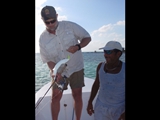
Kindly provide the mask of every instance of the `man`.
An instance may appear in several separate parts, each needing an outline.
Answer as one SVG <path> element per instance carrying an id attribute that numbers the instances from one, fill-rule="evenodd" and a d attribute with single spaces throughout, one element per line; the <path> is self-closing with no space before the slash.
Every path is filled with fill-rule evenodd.
<path id="1" fill-rule="evenodd" d="M 80 120 L 83 103 L 82 98 L 82 86 L 83 88 L 85 86 L 84 81 L 84 71 L 83 66 L 84 68 L 83 58 L 82 54 L 81 49 L 87 45 L 88 45 L 91 40 L 91 38 L 88 32 L 83 28 L 79 25 L 73 22 L 67 21 L 58 21 L 58 15 L 56 12 L 54 7 L 50 6 L 46 6 L 42 8 L 41 12 L 41 16 L 46 28 L 42 34 L 41 33 L 39 41 L 40 49 L 40 53 L 43 63 L 47 63 L 52 75 L 54 73 L 53 69 L 56 64 L 57 63 L 61 60 L 66 58 L 70 55 L 70 59 L 67 63 L 67 66 L 63 71 L 62 73 L 57 73 L 57 79 L 60 80 L 64 75 L 67 76 L 67 86 L 69 82 L 69 84 L 72 90 L 72 96 L 73 94 L 75 112 L 76 116 L 76 120 Z M 58 116 L 60 109 L 60 100 L 62 96 L 63 92 L 59 92 L 59 90 L 55 84 L 54 85 L 52 91 L 51 109 L 52 115 L 52 120 L 58 120 Z"/>
<path id="2" fill-rule="evenodd" d="M 96 73 L 96 77 L 92 87 L 91 92 L 88 103 L 87 107 L 87 111 L 89 115 L 93 115 L 91 114 L 94 113 L 94 120 L 125 120 L 125 62 L 122 62 L 119 58 L 121 57 L 123 48 L 122 47 L 120 43 L 116 41 L 109 41 L 103 48 L 99 48 L 104 50 L 104 57 L 106 60 L 105 62 L 101 62 L 97 67 Z M 97 95 L 96 104 L 95 102 L 94 110 L 92 103 L 96 95 Z"/>

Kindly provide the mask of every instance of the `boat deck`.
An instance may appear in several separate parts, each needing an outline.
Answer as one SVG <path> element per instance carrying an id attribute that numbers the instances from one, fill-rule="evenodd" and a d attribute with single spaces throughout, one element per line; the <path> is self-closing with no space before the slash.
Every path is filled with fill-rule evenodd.
<path id="1" fill-rule="evenodd" d="M 75 120 L 75 116 L 73 106 L 73 100 L 70 87 L 68 85 L 68 89 L 64 91 L 62 98 L 60 102 L 61 106 L 60 107 L 59 118 L 57 119 L 62 120 Z M 35 114 L 36 120 L 52 120 L 51 117 L 50 103 L 51 97 L 51 89 L 50 89 L 38 106 L 36 109 L 36 116 Z M 94 81 L 93 79 L 89 78 L 85 78 L 85 87 L 83 87 L 82 92 L 83 92 L 82 96 L 83 102 L 83 106 L 81 119 L 84 120 L 94 120 L 93 117 L 93 115 L 91 116 L 88 115 L 86 109 L 88 101 L 90 94 L 91 88 Z M 51 81 L 44 86 L 36 93 L 36 97 L 35 102 L 39 101 L 44 95 L 50 86 L 51 85 Z M 95 102 L 96 97 L 93 102 L 93 105 Z"/>

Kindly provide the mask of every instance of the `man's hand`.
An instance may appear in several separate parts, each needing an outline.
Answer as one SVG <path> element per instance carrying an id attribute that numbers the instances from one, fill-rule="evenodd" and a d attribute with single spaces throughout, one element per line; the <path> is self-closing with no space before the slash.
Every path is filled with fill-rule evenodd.
<path id="1" fill-rule="evenodd" d="M 76 53 L 74 52 L 78 51 L 78 46 L 71 46 L 66 50 L 71 53 Z"/>
<path id="2" fill-rule="evenodd" d="M 50 73 L 50 77 L 51 75 L 52 79 L 56 80 L 56 82 L 57 82 L 62 79 L 61 73 L 57 73 L 57 75 L 54 75 L 54 70 L 51 70 Z"/>
<path id="3" fill-rule="evenodd" d="M 56 82 L 59 82 L 62 78 L 61 74 L 59 73 L 57 73 L 56 77 L 55 75 L 56 79 L 55 77 Z"/>
<path id="4" fill-rule="evenodd" d="M 87 111 L 87 112 L 90 116 L 94 113 L 93 106 L 91 102 L 88 102 Z"/>

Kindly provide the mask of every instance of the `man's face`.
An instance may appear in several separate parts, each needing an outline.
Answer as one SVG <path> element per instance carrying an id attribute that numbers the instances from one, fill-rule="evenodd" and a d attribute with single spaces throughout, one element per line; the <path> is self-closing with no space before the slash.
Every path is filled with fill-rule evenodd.
<path id="1" fill-rule="evenodd" d="M 47 28 L 48 29 L 52 31 L 54 31 L 57 27 L 57 23 L 58 25 L 57 19 L 49 19 L 45 21 L 44 22 Z"/>

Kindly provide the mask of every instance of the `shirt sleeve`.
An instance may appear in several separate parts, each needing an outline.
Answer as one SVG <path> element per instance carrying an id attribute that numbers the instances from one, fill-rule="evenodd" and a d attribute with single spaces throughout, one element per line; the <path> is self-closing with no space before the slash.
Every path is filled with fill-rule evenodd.
<path id="1" fill-rule="evenodd" d="M 73 31 L 75 35 L 80 41 L 84 38 L 89 37 L 91 37 L 89 33 L 81 26 L 75 23 L 71 22 L 71 24 Z"/>
<path id="2" fill-rule="evenodd" d="M 39 41 L 40 53 L 41 59 L 43 63 L 47 63 L 47 62 L 51 61 L 51 60 L 48 53 L 45 48 L 45 47 L 41 42 L 42 37 L 41 35 Z"/>

